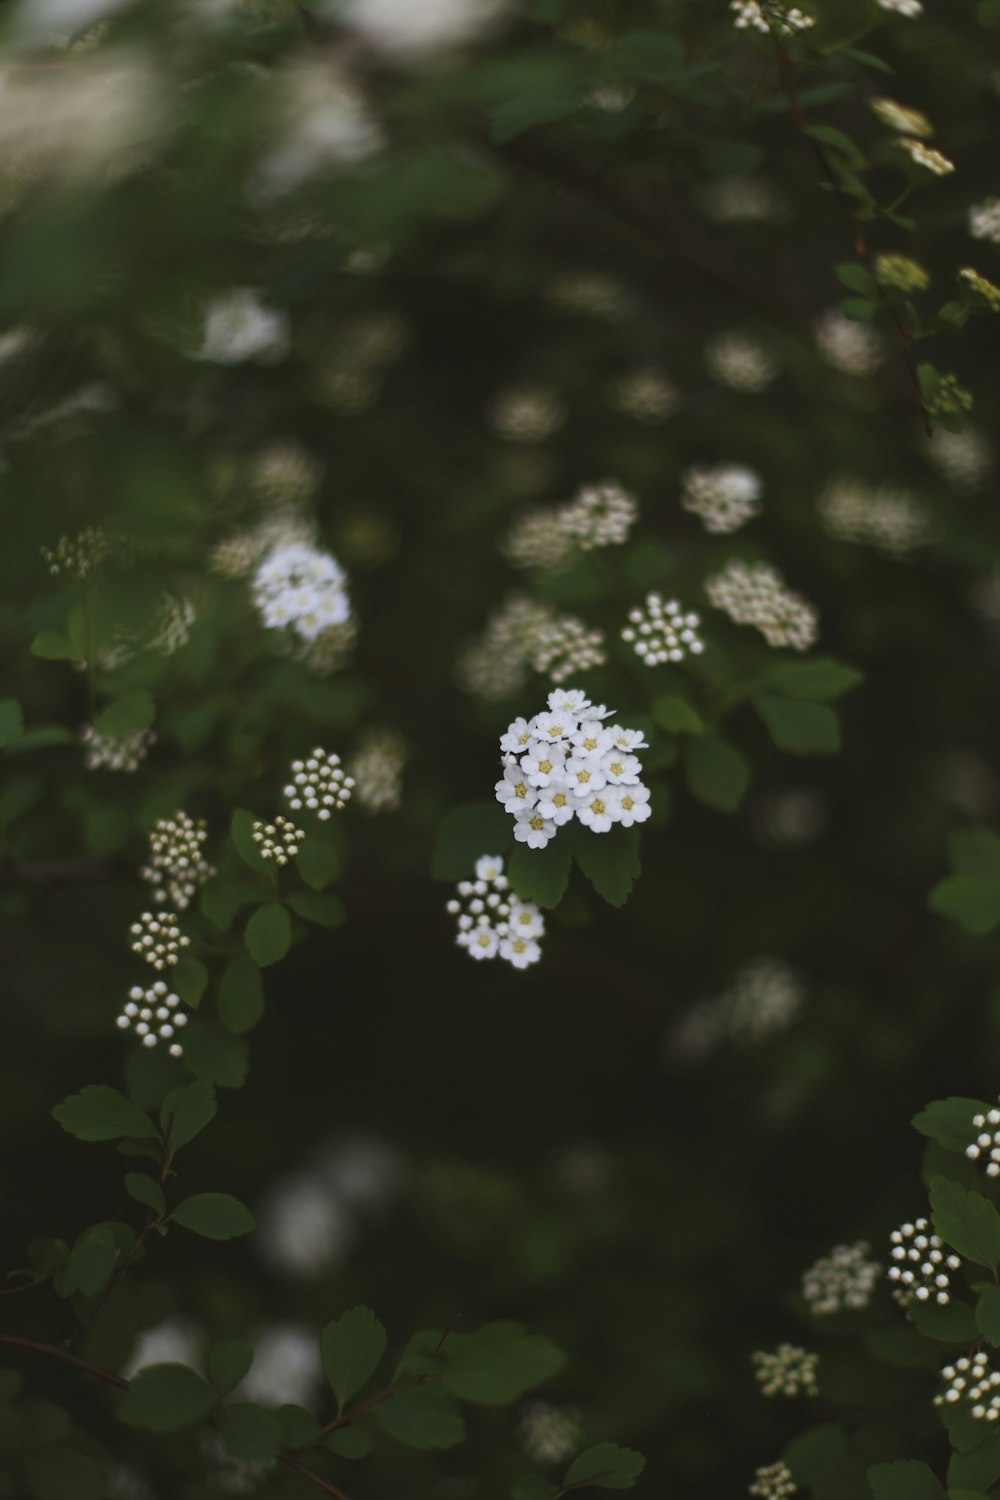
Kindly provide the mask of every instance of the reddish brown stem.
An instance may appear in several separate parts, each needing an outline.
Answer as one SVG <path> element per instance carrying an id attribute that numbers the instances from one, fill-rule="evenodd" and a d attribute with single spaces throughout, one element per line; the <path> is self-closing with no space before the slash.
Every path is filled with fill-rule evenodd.
<path id="1" fill-rule="evenodd" d="M 93 1365 L 61 1347 L 30 1339 L 0 1333 L 0 1345 L 4 1345 L 21 1348 L 46 1355 L 78 1368 L 98 1379 L 121 1389 L 128 1389 L 129 1382 L 121 1376 Z"/>
<path id="2" fill-rule="evenodd" d="M 282 1453 L 278 1456 L 280 1462 L 309 1480 L 313 1484 L 326 1493 L 333 1496 L 338 1500 L 349 1500 L 348 1496 L 335 1485 L 302 1464 L 290 1455 Z"/>

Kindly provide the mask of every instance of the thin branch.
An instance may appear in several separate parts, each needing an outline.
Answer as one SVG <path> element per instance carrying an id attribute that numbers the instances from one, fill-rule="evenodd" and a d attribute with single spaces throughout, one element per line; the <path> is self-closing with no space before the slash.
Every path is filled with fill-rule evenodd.
<path id="1" fill-rule="evenodd" d="M 36 1277 L 24 1283 L 12 1287 L 0 1289 L 0 1297 L 11 1296 L 32 1290 L 50 1281 L 53 1273 L 49 1272 L 42 1276 Z"/>
<path id="2" fill-rule="evenodd" d="M 129 1389 L 129 1382 L 121 1376 L 87 1362 L 64 1348 L 38 1341 L 0 1333 L 0 1345 L 4 1345 L 21 1348 L 46 1355 L 80 1369 L 94 1377 L 121 1389 Z"/>
<path id="3" fill-rule="evenodd" d="M 278 1461 L 306 1478 L 317 1487 L 326 1493 L 333 1496 L 338 1500 L 349 1500 L 348 1495 L 332 1483 L 305 1466 L 289 1454 L 283 1453 L 278 1455 Z"/>

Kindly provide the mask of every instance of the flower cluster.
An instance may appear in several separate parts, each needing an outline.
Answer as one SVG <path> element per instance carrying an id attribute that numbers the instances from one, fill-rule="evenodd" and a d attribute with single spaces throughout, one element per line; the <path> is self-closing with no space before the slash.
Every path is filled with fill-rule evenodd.
<path id="1" fill-rule="evenodd" d="M 882 9 L 900 14 L 908 18 L 914 18 L 922 14 L 923 10 L 922 0 L 875 0 Z"/>
<path id="2" fill-rule="evenodd" d="M 929 273 L 919 262 L 909 256 L 897 253 L 884 253 L 875 257 L 875 270 L 878 281 L 885 285 L 905 293 L 910 293 L 926 290 L 930 283 Z"/>
<path id="3" fill-rule="evenodd" d="M 748 565 L 734 560 L 720 573 L 705 581 L 706 593 L 712 605 L 728 614 L 735 623 L 750 625 L 759 630 L 772 647 L 789 647 L 804 652 L 815 643 L 819 619 L 816 609 L 800 596 L 788 590 L 780 573 L 767 564 Z"/>
<path id="4" fill-rule="evenodd" d="M 934 1405 L 941 1406 L 954 1404 L 962 1400 L 970 1403 L 970 1414 L 975 1420 L 997 1421 L 1000 1417 L 1000 1371 L 990 1368 L 988 1352 L 981 1350 L 968 1357 L 963 1357 L 942 1369 L 941 1376 L 948 1383 L 945 1391 L 934 1397 Z"/>
<path id="5" fill-rule="evenodd" d="M 321 461 L 294 439 L 285 438 L 270 443 L 254 456 L 248 477 L 251 490 L 266 504 L 284 509 L 304 505 L 313 497 L 321 482 L 323 469 Z"/>
<path id="6" fill-rule="evenodd" d="M 266 824 L 259 820 L 254 821 L 252 831 L 253 841 L 258 845 L 261 858 L 283 866 L 297 854 L 299 846 L 305 837 L 305 832 L 296 827 L 294 823 L 278 814 L 273 824 Z"/>
<path id="7" fill-rule="evenodd" d="M 539 629 L 551 622 L 552 614 L 548 607 L 522 595 L 512 595 L 490 618 L 483 634 L 464 648 L 456 664 L 456 678 L 464 690 L 487 701 L 500 700 L 517 691 L 525 683 Z"/>
<path id="8" fill-rule="evenodd" d="M 345 624 L 350 614 L 345 572 L 334 557 L 303 542 L 278 543 L 260 562 L 253 576 L 253 598 L 266 628 L 280 629 L 289 625 L 305 642 L 312 642 L 329 627 Z"/>
<path id="9" fill-rule="evenodd" d="M 41 556 L 52 576 L 65 575 L 81 581 L 100 565 L 112 550 L 108 537 L 100 528 L 88 527 L 72 538 L 65 535 L 59 538 L 55 549 L 41 548 Z"/>
<path id="10" fill-rule="evenodd" d="M 892 1296 L 901 1306 L 906 1307 L 915 1300 L 921 1302 L 932 1301 L 945 1306 L 950 1300 L 950 1272 L 959 1270 L 962 1262 L 956 1254 L 946 1253 L 943 1243 L 924 1217 L 912 1222 L 906 1222 L 890 1234 L 892 1264 L 888 1270 L 888 1278 L 893 1283 Z"/>
<path id="11" fill-rule="evenodd" d="M 929 137 L 935 132 L 932 123 L 924 113 L 912 107 L 883 96 L 871 100 L 871 107 L 877 118 L 890 128 L 900 133 L 912 136 Z"/>
<path id="12" fill-rule="evenodd" d="M 175 965 L 180 957 L 181 949 L 190 945 L 190 937 L 183 935 L 174 912 L 161 910 L 156 913 L 146 911 L 129 927 L 132 938 L 131 948 L 155 969 L 160 970 Z"/>
<path id="13" fill-rule="evenodd" d="M 495 397 L 490 412 L 491 423 L 497 434 L 509 442 L 530 443 L 542 442 L 556 432 L 565 420 L 566 412 L 565 406 L 554 391 L 546 387 L 525 385 L 508 389 Z"/>
<path id="14" fill-rule="evenodd" d="M 356 801 L 365 812 L 372 814 L 399 809 L 402 799 L 402 772 L 410 753 L 406 740 L 395 730 L 388 728 L 377 728 L 368 731 L 358 745 L 349 763 Z"/>
<path id="15" fill-rule="evenodd" d="M 777 0 L 730 0 L 730 9 L 734 14 L 734 26 L 738 29 L 755 29 L 763 33 L 790 34 L 808 29 L 815 24 L 815 18 L 794 6 L 789 6 Z"/>
<path id="16" fill-rule="evenodd" d="M 308 810 L 315 813 L 321 821 L 329 820 L 333 811 L 342 809 L 350 799 L 355 785 L 355 780 L 342 769 L 340 756 L 316 746 L 306 760 L 294 760 L 291 765 L 291 782 L 282 789 L 292 811 Z"/>
<path id="17" fill-rule="evenodd" d="M 718 383 L 746 393 L 759 393 L 772 384 L 779 371 L 779 362 L 772 352 L 758 337 L 736 330 L 732 330 L 714 337 L 705 347 L 705 361 L 710 373 Z"/>
<path id="18" fill-rule="evenodd" d="M 972 1160 L 986 1159 L 986 1175 L 992 1177 L 1000 1176 L 1000 1109 L 995 1107 L 984 1113 L 977 1113 L 972 1118 L 972 1125 L 978 1133 L 975 1139 L 966 1149 L 965 1155 Z"/>
<path id="19" fill-rule="evenodd" d="M 416 6 L 410 0 L 347 0 L 337 15 L 370 46 L 404 61 L 421 59 L 430 54 L 470 42 L 502 17 L 508 0 L 480 0 L 473 6 L 465 0 L 428 0 Z"/>
<path id="20" fill-rule="evenodd" d="M 654 367 L 642 367 L 616 377 L 609 385 L 609 401 L 613 408 L 635 420 L 651 426 L 659 425 L 675 411 L 681 402 L 679 392 L 662 371 Z"/>
<path id="21" fill-rule="evenodd" d="M 612 711 L 590 703 L 581 690 L 571 689 L 550 693 L 547 712 L 536 714 L 529 722 L 518 717 L 501 737 L 503 775 L 495 788 L 496 798 L 515 819 L 514 838 L 532 848 L 544 848 L 561 826 L 576 818 L 594 833 L 608 832 L 616 822 L 628 827 L 649 817 L 649 790 L 640 780 L 642 765 L 634 751 L 647 747 L 641 731 L 603 723 Z"/>
<path id="22" fill-rule="evenodd" d="M 701 1000 L 666 1036 L 666 1054 L 692 1060 L 704 1056 L 724 1041 L 757 1043 L 789 1026 L 802 1005 L 805 991 L 800 975 L 781 959 L 762 956 L 744 965 L 737 973 L 727 989 L 717 996 Z"/>
<path id="23" fill-rule="evenodd" d="M 86 725 L 81 730 L 81 739 L 85 748 L 85 766 L 87 770 L 106 769 L 117 772 L 134 773 L 145 758 L 156 737 L 152 730 L 145 729 L 121 737 L 104 734 L 91 725 Z"/>
<path id="24" fill-rule="evenodd" d="M 767 179 L 746 175 L 731 175 L 710 180 L 703 185 L 699 195 L 704 211 L 718 223 L 777 222 L 790 216 L 790 206 L 778 187 Z"/>
<path id="25" fill-rule="evenodd" d="M 532 1462 L 543 1464 L 564 1463 L 579 1451 L 583 1438 L 583 1431 L 578 1413 L 571 1409 L 557 1407 L 547 1402 L 537 1400 L 524 1404 L 517 1430 L 525 1453 Z"/>
<path id="26" fill-rule="evenodd" d="M 984 239 L 996 244 L 1000 244 L 1000 197 L 985 200 L 971 207 L 968 212 L 968 230 L 971 236 L 977 239 Z"/>
<path id="27" fill-rule="evenodd" d="M 551 618 L 540 624 L 535 634 L 530 656 L 531 664 L 536 671 L 549 677 L 552 682 L 559 684 L 574 674 L 603 664 L 606 660 L 604 635 L 599 629 L 590 630 L 578 617 L 568 615 Z"/>
<path id="28" fill-rule="evenodd" d="M 763 487 L 759 476 L 745 465 L 723 464 L 715 466 L 696 465 L 685 470 L 681 477 L 681 503 L 684 509 L 697 515 L 711 534 L 730 533 L 740 528 L 758 512 Z"/>
<path id="29" fill-rule="evenodd" d="M 955 170 L 955 164 L 941 152 L 927 146 L 921 141 L 914 138 L 902 137 L 898 143 L 901 149 L 905 150 L 914 163 L 935 175 L 940 176 L 948 175 Z"/>
<path id="30" fill-rule="evenodd" d="M 539 508 L 526 513 L 515 522 L 501 544 L 502 552 L 513 566 L 523 570 L 548 573 L 557 571 L 566 564 L 573 552 L 573 541 L 566 528 L 561 511 L 548 508 Z"/>
<path id="31" fill-rule="evenodd" d="M 475 881 L 463 881 L 458 884 L 456 897 L 447 903 L 447 911 L 458 919 L 456 941 L 475 960 L 500 958 L 519 969 L 525 969 L 541 958 L 540 940 L 545 930 L 544 918 L 536 905 L 523 901 L 509 892 L 509 884 L 503 873 L 503 860 L 498 856 L 484 855 L 475 862 Z"/>
<path id="32" fill-rule="evenodd" d="M 845 1309 L 861 1310 L 867 1307 L 873 1290 L 882 1272 L 882 1267 L 870 1258 L 871 1245 L 864 1240 L 851 1245 L 837 1245 L 828 1256 L 819 1259 L 802 1277 L 802 1296 L 815 1316 L 827 1316 Z"/>
<path id="33" fill-rule="evenodd" d="M 842 477 L 831 482 L 818 500 L 818 510 L 824 526 L 831 535 L 845 541 L 872 545 L 889 554 L 899 557 L 907 555 L 929 539 L 931 528 L 929 513 L 917 498 L 907 491 L 887 486 L 871 487 L 856 478 Z"/>
<path id="34" fill-rule="evenodd" d="M 1000 311 L 1000 286 L 983 276 L 972 267 L 962 267 L 958 274 L 960 279 L 975 296 L 983 300 L 992 311 Z"/>
<path id="35" fill-rule="evenodd" d="M 154 1048 L 160 1041 L 169 1042 L 168 1051 L 171 1056 L 180 1057 L 184 1051 L 181 1042 L 174 1040 L 176 1030 L 187 1026 L 188 1014 L 180 1008 L 181 1003 L 177 994 L 170 992 L 165 982 L 159 979 L 146 990 L 137 984 L 130 989 L 129 997 L 116 1021 L 117 1027 L 122 1030 L 133 1030 L 146 1048 Z"/>
<path id="36" fill-rule="evenodd" d="M 831 309 L 818 319 L 814 328 L 817 345 L 822 356 L 827 362 L 844 373 L 857 376 L 870 375 L 884 360 L 884 349 L 881 341 L 870 325 L 849 319 L 838 309 Z"/>
<path id="37" fill-rule="evenodd" d="M 696 612 L 684 612 L 679 602 L 674 599 L 665 600 L 659 592 L 650 592 L 646 597 L 644 605 L 632 609 L 628 616 L 629 624 L 621 630 L 621 639 L 632 645 L 636 654 L 645 665 L 652 666 L 681 661 L 688 655 L 699 655 L 704 649 L 704 644 L 699 635 L 700 618 Z"/>
<path id="38" fill-rule="evenodd" d="M 749 1488 L 749 1494 L 762 1500 L 786 1500 L 798 1491 L 790 1470 L 784 1462 L 778 1461 L 769 1465 L 758 1467 L 755 1473 L 755 1481 Z"/>
<path id="39" fill-rule="evenodd" d="M 572 502 L 561 510 L 562 521 L 567 533 L 581 550 L 590 550 L 611 545 L 621 545 L 627 541 L 631 528 L 638 516 L 638 505 L 636 499 L 614 481 L 605 481 L 598 485 L 583 487 Z"/>
<path id="40" fill-rule="evenodd" d="M 768 1397 L 778 1395 L 793 1397 L 801 1395 L 814 1396 L 818 1394 L 816 1375 L 818 1355 L 803 1348 L 782 1342 L 773 1352 L 755 1351 L 752 1356 L 756 1378 L 762 1389 L 762 1394 Z"/>
<path id="41" fill-rule="evenodd" d="M 961 385 L 956 375 L 950 373 L 939 373 L 935 389 L 926 399 L 927 409 L 934 414 L 960 415 L 972 409 L 974 403 L 972 394 Z"/>
<path id="42" fill-rule="evenodd" d="M 974 490 L 982 486 L 989 476 L 993 463 L 993 453 L 989 443 L 980 432 L 967 428 L 961 432 L 952 432 L 940 427 L 925 447 L 927 457 L 955 489 Z"/>
<path id="43" fill-rule="evenodd" d="M 565 312 L 614 321 L 621 317 L 629 307 L 628 289 L 618 280 L 604 273 L 582 270 L 561 273 L 550 282 L 546 294 L 553 305 Z"/>
<path id="44" fill-rule="evenodd" d="M 203 858 L 202 847 L 208 836 L 204 820 L 194 820 L 183 811 L 178 811 L 172 819 L 158 819 L 150 835 L 150 862 L 140 870 L 140 877 L 151 884 L 153 901 L 161 905 L 170 904 L 179 911 L 186 909 L 200 886 L 214 875 L 215 871 Z"/>
<path id="45" fill-rule="evenodd" d="M 255 289 L 243 287 L 234 289 L 211 302 L 206 309 L 203 343 L 196 357 L 211 362 L 231 365 L 253 360 L 263 363 L 276 363 L 287 353 L 289 340 L 287 320 L 284 315 L 264 305 Z"/>

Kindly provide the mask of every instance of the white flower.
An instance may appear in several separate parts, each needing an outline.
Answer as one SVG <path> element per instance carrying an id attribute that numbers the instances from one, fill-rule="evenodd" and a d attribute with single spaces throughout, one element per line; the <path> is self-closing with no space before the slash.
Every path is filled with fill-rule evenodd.
<path id="1" fill-rule="evenodd" d="M 614 746 L 619 749 L 631 752 L 648 747 L 648 743 L 641 730 L 631 729 L 618 725 L 611 725 L 610 729 Z"/>
<path id="2" fill-rule="evenodd" d="M 830 482 L 819 498 L 818 507 L 824 526 L 832 535 L 849 542 L 870 544 L 893 556 L 904 557 L 931 538 L 931 515 L 918 498 L 906 490 L 885 485 L 871 486 L 859 479 L 840 477 Z"/>
<path id="3" fill-rule="evenodd" d="M 990 1355 L 983 1349 L 969 1356 L 962 1357 L 942 1369 L 941 1376 L 949 1383 L 944 1392 L 934 1397 L 934 1405 L 954 1405 L 960 1401 L 971 1403 L 969 1413 L 973 1419 L 995 1422 L 1000 1418 L 1000 1372 L 990 1366 Z"/>
<path id="4" fill-rule="evenodd" d="M 971 236 L 977 239 L 984 239 L 996 244 L 1000 244 L 1000 197 L 988 199 L 971 207 L 968 212 L 968 230 Z"/>
<path id="5" fill-rule="evenodd" d="M 508 926 L 511 935 L 523 938 L 538 938 L 544 934 L 544 920 L 537 906 L 532 903 L 525 903 L 515 897 L 511 899 Z"/>
<path id="6" fill-rule="evenodd" d="M 578 820 L 595 833 L 604 833 L 609 831 L 614 823 L 621 820 L 620 808 L 616 792 L 602 790 L 588 793 L 585 798 L 580 799 L 577 810 Z"/>
<path id="7" fill-rule="evenodd" d="M 210 303 L 206 311 L 203 344 L 196 357 L 207 361 L 224 364 L 237 364 L 252 360 L 265 363 L 276 363 L 287 353 L 289 340 L 287 320 L 283 314 L 264 305 L 255 289 L 244 287 L 234 289 Z"/>
<path id="8" fill-rule="evenodd" d="M 772 1352 L 757 1351 L 752 1354 L 756 1377 L 765 1396 L 782 1395 L 792 1397 L 801 1395 L 814 1396 L 818 1393 L 815 1374 L 819 1355 L 784 1342 Z"/>
<path id="9" fill-rule="evenodd" d="M 613 785 L 638 786 L 642 769 L 641 763 L 637 757 L 614 749 L 604 754 L 601 761 L 601 769 L 604 773 L 609 784 Z"/>
<path id="10" fill-rule="evenodd" d="M 755 1472 L 755 1480 L 747 1492 L 758 1500 L 787 1500 L 797 1492 L 798 1488 L 795 1483 L 791 1472 L 783 1461 L 778 1461 L 772 1464 L 758 1467 Z"/>
<path id="11" fill-rule="evenodd" d="M 566 780 L 577 796 L 583 798 L 601 790 L 606 785 L 607 779 L 599 758 L 585 754 L 575 754 L 567 760 L 565 768 Z"/>
<path id="12" fill-rule="evenodd" d="M 807 650 L 816 640 L 818 621 L 817 610 L 800 596 L 787 590 L 778 570 L 764 564 L 748 565 L 733 561 L 720 573 L 705 582 L 706 593 L 713 606 L 722 610 L 737 624 L 749 624 L 759 630 L 772 647 L 788 646 L 800 651 Z"/>
<path id="13" fill-rule="evenodd" d="M 532 740 L 520 762 L 521 770 L 526 774 L 531 785 L 536 788 L 547 788 L 553 781 L 560 782 L 564 779 L 564 772 L 566 765 L 566 752 L 563 746 L 550 744 L 536 740 Z"/>
<path id="14" fill-rule="evenodd" d="M 497 857 L 484 855 L 475 862 L 476 880 L 459 882 L 457 896 L 447 903 L 447 910 L 457 918 L 456 944 L 476 960 L 490 960 L 498 956 L 519 969 L 540 958 L 539 938 L 544 935 L 545 925 L 543 916 L 537 906 L 510 895 L 507 881 L 502 873 L 503 861 Z"/>
<path id="15" fill-rule="evenodd" d="M 556 822 L 542 817 L 538 810 L 529 808 L 517 814 L 514 829 L 514 837 L 516 841 L 527 844 L 528 848 L 544 848 L 557 831 Z"/>
<path id="16" fill-rule="evenodd" d="M 563 690 L 557 689 L 549 694 L 547 699 L 548 709 L 554 713 L 568 715 L 574 718 L 583 719 L 592 707 L 589 700 L 582 690 L 574 689 Z M 504 746 L 501 738 L 501 748 L 515 748 L 512 746 Z M 524 721 L 514 721 L 519 723 Z"/>
<path id="17" fill-rule="evenodd" d="M 867 1307 L 873 1290 L 882 1272 L 882 1267 L 870 1257 L 871 1245 L 864 1240 L 851 1245 L 837 1245 L 828 1256 L 819 1259 L 802 1277 L 802 1296 L 815 1316 L 827 1316 L 845 1309 L 859 1310 Z"/>
<path id="18" fill-rule="evenodd" d="M 551 743 L 555 743 L 570 736 L 578 726 L 576 716 L 565 711 L 553 712 L 549 711 L 536 714 L 529 724 L 532 734 L 538 739 Z"/>
<path id="19" fill-rule="evenodd" d="M 356 801 L 366 813 L 372 814 L 396 810 L 401 806 L 403 794 L 402 773 L 411 752 L 407 740 L 392 728 L 373 728 L 366 731 L 348 762 L 350 774 L 342 785 L 342 795 L 348 781 L 353 781 Z"/>
<path id="20" fill-rule="evenodd" d="M 312 642 L 329 627 L 345 624 L 351 615 L 344 571 L 332 555 L 321 551 L 302 541 L 280 542 L 267 553 L 255 571 L 252 584 L 254 601 L 267 628 L 281 628 L 290 624 L 303 641 Z"/>
<path id="21" fill-rule="evenodd" d="M 129 997 L 116 1021 L 117 1027 L 122 1030 L 133 1030 L 145 1048 L 154 1048 L 161 1041 L 168 1043 L 168 1053 L 174 1057 L 180 1057 L 184 1051 L 180 1041 L 176 1040 L 176 1032 L 187 1025 L 188 1015 L 180 1006 L 179 996 L 169 990 L 165 982 L 158 980 L 146 989 L 138 985 L 131 987 Z"/>
<path id="22" fill-rule="evenodd" d="M 539 943 L 532 938 L 519 935 L 513 935 L 501 940 L 499 947 L 500 956 L 517 969 L 523 969 L 538 961 L 542 955 Z"/>
<path id="23" fill-rule="evenodd" d="M 906 151 L 915 163 L 935 175 L 940 176 L 950 175 L 955 169 L 955 164 L 941 152 L 927 146 L 921 140 L 903 137 L 898 141 L 899 146 Z"/>
<path id="24" fill-rule="evenodd" d="M 884 10 L 894 12 L 909 18 L 914 18 L 922 14 L 923 10 L 922 0 L 876 0 L 877 4 Z"/>
<path id="25" fill-rule="evenodd" d="M 215 871 L 204 859 L 201 851 L 208 834 L 204 819 L 193 820 L 183 811 L 178 811 L 172 819 L 158 819 L 150 835 L 150 861 L 139 871 L 140 877 L 151 884 L 153 900 L 159 904 L 169 904 L 179 911 L 186 909 L 199 887 L 214 875 Z"/>
<path id="26" fill-rule="evenodd" d="M 91 725 L 85 725 L 79 733 L 85 749 L 85 766 L 88 771 L 106 769 L 115 772 L 134 773 L 145 758 L 156 737 L 152 730 L 145 729 L 126 736 L 118 737 L 103 734 Z"/>
<path id="27" fill-rule="evenodd" d="M 505 767 L 503 778 L 495 784 L 496 799 L 500 802 L 506 812 L 516 815 L 533 810 L 538 800 L 538 792 L 531 784 L 526 773 L 519 764 Z"/>
<path id="28" fill-rule="evenodd" d="M 763 33 L 789 34 L 807 29 L 815 25 L 815 18 L 803 12 L 798 7 L 785 5 L 782 0 L 730 0 L 730 9 L 734 14 L 734 26 L 738 29 L 755 29 Z"/>
<path id="29" fill-rule="evenodd" d="M 599 758 L 614 745 L 614 738 L 612 732 L 602 721 L 588 717 L 582 720 L 578 728 L 570 738 L 576 758 Z"/>
<path id="30" fill-rule="evenodd" d="M 617 821 L 627 828 L 647 820 L 651 813 L 649 804 L 650 790 L 641 783 L 618 787 L 614 793 L 617 807 Z"/>
<path id="31" fill-rule="evenodd" d="M 821 355 L 829 363 L 846 374 L 865 376 L 874 372 L 884 360 L 885 351 L 881 340 L 869 324 L 849 319 L 836 307 L 821 315 L 814 326 L 816 340 Z"/>
<path id="32" fill-rule="evenodd" d="M 763 487 L 759 476 L 750 468 L 737 464 L 723 464 L 712 467 L 700 465 L 688 468 L 681 477 L 681 503 L 683 508 L 699 516 L 708 532 L 719 534 L 735 531 L 757 514 Z"/>
<path id="33" fill-rule="evenodd" d="M 537 809 L 540 815 L 547 820 L 551 821 L 558 827 L 568 822 L 575 816 L 576 806 L 572 789 L 566 779 L 551 782 L 539 795 Z"/>
<path id="34" fill-rule="evenodd" d="M 768 347 L 754 336 L 735 329 L 714 337 L 705 347 L 705 360 L 711 374 L 720 383 L 733 389 L 749 393 L 761 392 L 771 385 L 779 372 L 778 361 Z"/>
<path id="35" fill-rule="evenodd" d="M 468 935 L 463 944 L 472 958 L 477 960 L 492 959 L 498 953 L 499 941 L 496 930 L 491 926 L 476 926 Z"/>
<path id="36" fill-rule="evenodd" d="M 175 966 L 180 956 L 180 950 L 190 945 L 190 938 L 182 933 L 174 912 L 161 909 L 155 913 L 143 912 L 137 921 L 130 926 L 132 952 L 136 953 L 157 970 Z"/>
<path id="37" fill-rule="evenodd" d="M 522 717 L 518 717 L 510 725 L 508 729 L 500 738 L 500 746 L 503 751 L 518 754 L 525 750 L 533 738 L 533 731 L 526 720 Z M 550 707 L 552 695 L 550 695 Z"/>
<path id="38" fill-rule="evenodd" d="M 339 755 L 316 746 L 305 760 L 297 760 L 291 763 L 291 782 L 282 789 L 292 811 L 313 811 L 319 820 L 328 821 L 334 811 L 341 810 L 350 799 L 355 785 L 354 778 L 343 771 Z"/>
<path id="39" fill-rule="evenodd" d="M 476 860 L 475 867 L 476 881 L 497 882 L 503 875 L 504 862 L 501 856 L 485 855 Z"/>
<path id="40" fill-rule="evenodd" d="M 326 8 L 333 9 L 336 19 L 353 29 L 371 46 L 406 60 L 417 61 L 429 54 L 471 42 L 497 22 L 504 12 L 508 0 L 349 0 L 334 7 L 326 0 Z"/>

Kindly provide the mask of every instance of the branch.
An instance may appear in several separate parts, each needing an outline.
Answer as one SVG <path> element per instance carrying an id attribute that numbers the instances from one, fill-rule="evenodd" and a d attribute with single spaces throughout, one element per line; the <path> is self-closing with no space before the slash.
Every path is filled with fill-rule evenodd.
<path id="1" fill-rule="evenodd" d="M 0 1333 L 0 1344 L 24 1349 L 43 1354 L 71 1365 L 99 1379 L 120 1389 L 128 1389 L 130 1383 L 121 1376 L 94 1365 L 80 1358 L 64 1348 L 38 1341 Z"/>
<path id="2" fill-rule="evenodd" d="M 348 1496 L 331 1482 L 325 1479 L 299 1462 L 288 1454 L 283 1453 L 278 1455 L 278 1461 L 306 1478 L 317 1487 L 326 1493 L 333 1496 L 338 1500 L 349 1500 Z"/>

